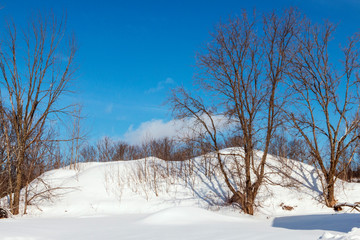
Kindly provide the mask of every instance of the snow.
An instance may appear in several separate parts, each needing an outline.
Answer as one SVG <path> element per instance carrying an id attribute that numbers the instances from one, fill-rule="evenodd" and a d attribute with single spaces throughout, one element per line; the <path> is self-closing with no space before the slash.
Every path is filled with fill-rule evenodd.
<path id="1" fill-rule="evenodd" d="M 153 214 L 151 214 L 141 221 L 146 224 L 163 225 L 189 225 L 201 223 L 206 224 L 219 222 L 223 223 L 230 222 L 237 222 L 241 223 L 244 222 L 237 218 L 223 215 L 198 208 L 190 207 L 175 207 L 161 210 Z"/>
<path id="2" fill-rule="evenodd" d="M 45 239 L 197 239 L 293 239 L 331 239 L 360 239 L 360 215 L 349 210 L 344 213 L 337 213 L 320 202 L 321 186 L 317 173 L 312 166 L 290 160 L 282 161 L 274 157 L 269 158 L 266 177 L 271 180 L 259 192 L 255 217 L 240 213 L 238 208 L 224 204 L 225 199 L 230 196 L 219 172 L 207 173 L 201 157 L 194 159 L 194 174 L 179 177 L 176 171 L 167 176 L 168 170 L 180 169 L 184 170 L 179 162 L 168 162 L 152 157 L 134 161 L 127 161 L 103 163 L 81 163 L 75 169 L 67 167 L 50 171 L 41 176 L 42 181 L 36 179 L 29 188 L 33 194 L 45 190 L 48 183 L 54 190 L 33 199 L 32 204 L 28 206 L 28 214 L 0 220 L 0 240 Z M 360 200 L 360 183 L 347 183 L 339 181 L 336 189 L 339 202 L 355 202 Z M 281 207 L 285 205 L 293 207 L 293 211 L 286 211 Z M 231 152 L 235 149 L 228 149 L 224 152 Z M 283 175 L 275 174 L 282 171 Z M 2 198 L 3 203 L 7 200 Z"/>
<path id="3" fill-rule="evenodd" d="M 328 233 L 328 232 L 323 234 L 319 239 L 324 240 L 359 240 L 360 238 L 360 228 L 353 228 L 349 233 L 345 234 L 336 234 Z"/>
<path id="4" fill-rule="evenodd" d="M 191 208 L 178 208 L 174 207 L 151 214 L 123 214 L 112 216 L 56 217 L 47 218 L 43 217 L 39 218 L 29 217 L 31 216 L 7 220 L 1 220 L 0 228 L 1 234 L 0 239 L 15 239 L 19 240 L 26 239 L 51 239 L 55 240 L 59 239 L 75 239 L 79 240 L 98 239 L 156 239 L 160 240 L 177 239 L 247 239 L 290 239 L 294 240 L 313 239 L 333 239 L 357 239 L 355 238 L 329 238 L 332 237 L 343 236 L 343 234 L 333 232 L 324 234 L 325 223 L 321 229 L 313 230 L 314 229 L 293 230 L 285 228 L 276 228 L 272 226 L 272 220 L 266 220 L 242 215 L 235 217 L 230 217 L 204 210 Z M 346 235 L 353 236 L 359 236 L 358 232 L 354 231 Z M 326 215 L 325 217 L 319 220 L 326 220 Z"/>

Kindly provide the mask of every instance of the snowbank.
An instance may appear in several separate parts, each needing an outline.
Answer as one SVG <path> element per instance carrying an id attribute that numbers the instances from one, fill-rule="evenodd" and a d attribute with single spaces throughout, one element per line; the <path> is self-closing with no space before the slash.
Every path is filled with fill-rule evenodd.
<path id="1" fill-rule="evenodd" d="M 319 239 L 324 240 L 359 240 L 360 238 L 360 228 L 356 228 L 355 226 L 349 233 L 345 234 L 334 234 L 327 232 L 322 235 Z"/>
<path id="2" fill-rule="evenodd" d="M 97 239 L 101 238 L 108 239 L 208 239 L 293 239 L 320 239 L 345 239 L 359 239 L 360 214 L 334 214 L 333 210 L 324 206 L 321 200 L 321 183 L 315 169 L 307 164 L 270 156 L 267 163 L 266 184 L 261 188 L 257 198 L 256 217 L 240 215 L 237 207 L 227 205 L 226 201 L 231 194 L 224 183 L 221 173 L 216 170 L 216 163 L 209 154 L 206 161 L 201 156 L 190 162 L 167 162 L 153 157 L 132 161 L 100 163 L 81 163 L 74 169 L 68 167 L 47 172 L 40 179 L 33 181 L 29 187 L 31 203 L 28 207 L 28 215 L 0 222 L 0 239 Z M 339 180 L 336 187 L 337 198 L 342 202 L 354 202 L 360 200 L 360 184 L 343 182 Z M 223 152 L 230 153 L 239 149 L 227 149 Z M 40 192 L 45 192 L 46 194 L 35 195 Z M 22 231 L 18 231 L 20 223 Z M 55 230 L 58 236 L 53 236 Z"/>

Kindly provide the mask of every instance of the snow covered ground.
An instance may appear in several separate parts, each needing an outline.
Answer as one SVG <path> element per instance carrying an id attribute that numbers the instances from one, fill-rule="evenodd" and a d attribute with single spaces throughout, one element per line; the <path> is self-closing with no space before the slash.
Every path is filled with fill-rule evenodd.
<path id="1" fill-rule="evenodd" d="M 99 215 L 72 217 L 34 217 L 30 216 L 0 221 L 0 239 L 12 240 L 59 239 L 75 239 L 79 240 L 98 239 L 150 239 L 163 240 L 174 239 L 250 239 L 290 239 L 294 240 L 313 239 L 360 239 L 360 228 L 355 229 L 350 233 L 346 234 L 351 228 L 360 224 L 359 217 L 354 214 L 314 215 L 287 218 L 274 218 L 266 219 L 241 215 L 236 217 L 191 207 L 173 207 L 150 214 L 137 214 Z"/>
<path id="2" fill-rule="evenodd" d="M 311 166 L 293 161 L 286 161 L 286 167 L 275 158 L 270 159 L 267 176 L 272 180 L 272 184 L 268 184 L 259 192 L 256 216 L 241 215 L 238 208 L 224 204 L 225 199 L 230 196 L 219 173 L 215 171 L 209 174 L 200 158 L 196 159 L 191 169 L 177 162 L 165 162 L 155 157 L 141 160 L 126 162 L 94 163 L 82 163 L 75 169 L 65 168 L 47 172 L 41 177 L 43 181 L 34 181 L 28 190 L 33 194 L 46 190 L 46 186 L 53 189 L 34 198 L 27 210 L 27 215 L 0 220 L 0 239 L 9 240 L 34 239 L 207 239 L 328 239 L 360 239 L 360 214 L 347 212 L 343 213 L 336 213 L 331 209 L 325 207 L 320 201 L 321 186 L 316 172 Z M 355 202 L 360 200 L 360 183 L 346 183 L 338 181 L 337 192 L 339 201 Z M 293 207 L 292 211 L 283 210 L 283 206 Z M 180 172 L 190 173 L 180 176 Z M 283 170 L 283 175 L 276 174 Z"/>

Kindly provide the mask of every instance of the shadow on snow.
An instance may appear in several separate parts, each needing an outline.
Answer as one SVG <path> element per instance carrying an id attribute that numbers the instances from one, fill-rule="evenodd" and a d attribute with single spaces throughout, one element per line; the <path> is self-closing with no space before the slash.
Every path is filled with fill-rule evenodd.
<path id="1" fill-rule="evenodd" d="M 345 214 L 335 214 L 331 215 L 327 214 L 311 215 L 293 216 L 279 217 L 274 219 L 272 225 L 274 227 L 290 229 L 295 230 L 320 230 L 335 231 L 347 233 L 354 227 L 360 227 L 360 214 L 349 214 L 343 213 Z"/>

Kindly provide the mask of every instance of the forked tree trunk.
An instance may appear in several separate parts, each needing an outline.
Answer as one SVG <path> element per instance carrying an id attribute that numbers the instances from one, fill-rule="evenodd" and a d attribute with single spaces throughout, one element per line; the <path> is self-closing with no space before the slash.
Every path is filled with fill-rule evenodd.
<path id="1" fill-rule="evenodd" d="M 242 194 L 242 193 L 238 191 L 234 193 L 234 195 L 230 198 L 229 203 L 236 203 L 240 205 L 243 212 L 247 214 L 252 215 L 254 214 L 254 205 L 256 194 L 252 194 L 254 193 L 250 190 L 247 190 L 245 194 Z"/>
<path id="2" fill-rule="evenodd" d="M 253 215 L 254 213 L 254 203 L 255 197 L 254 197 L 256 194 L 255 195 L 251 189 L 248 189 L 246 195 L 247 195 L 246 198 L 246 203 L 245 201 L 243 209 L 246 214 L 248 214 Z"/>

